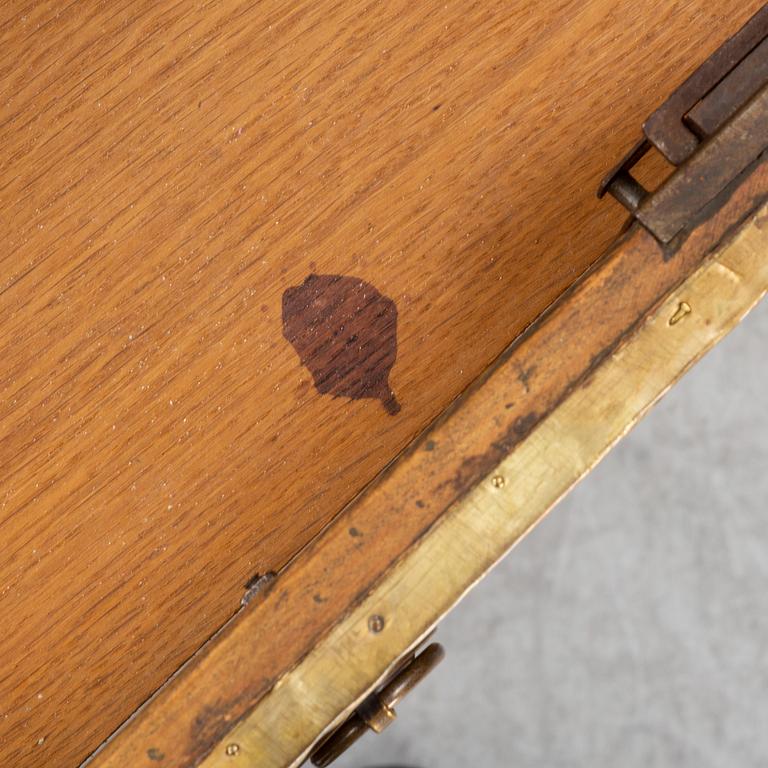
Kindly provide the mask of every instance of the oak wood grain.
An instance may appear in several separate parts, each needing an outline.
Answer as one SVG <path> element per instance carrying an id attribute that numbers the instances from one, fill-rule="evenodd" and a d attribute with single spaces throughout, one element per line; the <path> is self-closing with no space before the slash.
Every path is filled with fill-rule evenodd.
<path id="1" fill-rule="evenodd" d="M 630 142 L 639 123 L 667 91 L 756 10 L 759 2 L 683 0 L 646 8 L 626 0 L 440 3 L 240 2 L 29 2 L 11 0 L 0 7 L 0 615 L 7 630 L 0 639 L 0 762 L 20 766 L 76 765 L 236 611 L 245 583 L 256 574 L 279 569 L 586 268 L 614 232 L 622 214 L 593 200 L 594 182 Z M 349 400 L 320 395 L 281 330 L 281 297 L 311 273 L 356 276 L 396 302 L 399 350 L 390 380 L 402 409 L 393 417 L 375 399 Z"/>
<path id="2" fill-rule="evenodd" d="M 233 728 L 255 713 L 279 681 L 287 681 L 299 663 L 323 642 L 331 656 L 335 650 L 327 641 L 389 576 L 505 459 L 528 442 L 527 437 L 578 389 L 588 389 L 606 361 L 616 358 L 665 298 L 691 275 L 714 250 L 730 241 L 745 220 L 763 224 L 754 214 L 768 201 L 768 157 L 764 157 L 690 233 L 674 254 L 669 254 L 643 227 L 633 226 L 589 272 L 498 359 L 496 363 L 351 505 L 203 649 L 89 764 L 89 768 L 151 767 L 150 753 L 163 753 L 165 766 L 180 768 L 196 765 L 208 755 L 214 763 L 230 740 L 238 741 Z M 417 610 L 404 619 L 393 604 L 387 622 L 407 624 L 397 631 L 416 637 L 430 625 L 408 624 L 419 620 Z M 393 659 L 385 656 L 374 642 L 370 648 L 370 685 Z M 528 479 L 506 474 L 509 486 L 524 486 Z M 467 584 L 454 582 L 438 592 L 466 589 Z M 422 614 L 432 615 L 432 602 L 425 598 Z M 559 434 L 561 452 L 569 440 L 568 432 Z M 301 680 L 291 679 L 300 692 Z M 353 663 L 364 664 L 359 654 Z M 488 544 L 496 552 L 498 541 Z M 315 701 L 313 690 L 306 701 Z"/>

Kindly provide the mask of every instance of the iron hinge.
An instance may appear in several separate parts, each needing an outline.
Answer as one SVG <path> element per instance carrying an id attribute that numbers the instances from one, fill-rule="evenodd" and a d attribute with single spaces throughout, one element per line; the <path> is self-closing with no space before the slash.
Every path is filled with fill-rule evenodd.
<path id="1" fill-rule="evenodd" d="M 662 243 L 668 243 L 697 219 L 701 212 L 768 148 L 768 5 L 766 5 L 735 35 L 727 41 L 689 77 L 643 125 L 644 136 L 601 182 L 597 197 L 610 193 L 615 198 Z M 676 169 L 655 192 L 649 192 L 631 173 L 632 169 L 654 146 Z"/>

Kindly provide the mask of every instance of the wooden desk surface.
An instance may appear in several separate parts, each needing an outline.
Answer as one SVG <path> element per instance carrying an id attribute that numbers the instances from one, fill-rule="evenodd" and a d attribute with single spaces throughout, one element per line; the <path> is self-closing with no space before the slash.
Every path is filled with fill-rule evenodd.
<path id="1" fill-rule="evenodd" d="M 81 761 L 236 610 L 246 583 L 255 575 L 278 569 L 498 355 L 599 254 L 618 228 L 621 212 L 594 200 L 595 181 L 631 141 L 639 122 L 667 92 L 759 8 L 760 2 L 687 0 L 646 8 L 628 0 L 457 3 L 205 2 L 11 2 L 0 7 L 0 534 L 0 613 L 6 630 L 0 638 L 0 763 L 18 766 L 72 766 Z M 283 294 L 312 274 L 354 277 L 396 306 L 396 360 L 388 379 L 400 410 L 373 398 L 354 399 L 321 394 L 284 331 Z"/>

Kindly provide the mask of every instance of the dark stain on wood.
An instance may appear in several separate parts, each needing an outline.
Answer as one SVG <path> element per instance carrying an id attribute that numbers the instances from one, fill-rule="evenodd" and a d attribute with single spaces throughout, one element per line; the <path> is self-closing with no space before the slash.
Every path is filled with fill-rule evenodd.
<path id="1" fill-rule="evenodd" d="M 521 439 L 527 436 L 540 419 L 539 415 L 534 411 L 519 417 L 514 421 L 512 430 L 516 438 Z M 511 450 L 511 445 L 508 449 L 506 442 L 502 447 L 503 450 Z M 511 443 L 514 444 L 515 440 Z"/>
<path id="2" fill-rule="evenodd" d="M 209 754 L 212 746 L 222 740 L 226 735 L 242 717 L 255 703 L 253 695 L 244 691 L 241 695 L 228 698 L 224 696 L 218 698 L 214 703 L 208 704 L 200 708 L 191 720 L 188 737 L 184 742 L 187 748 L 184 754 L 177 759 L 175 765 L 191 765 L 198 764 L 202 756 Z M 239 717 L 232 717 L 235 711 L 242 713 Z"/>
<path id="3" fill-rule="evenodd" d="M 318 393 L 353 399 L 374 398 L 380 400 L 389 414 L 394 415 L 400 411 L 400 406 L 389 384 L 389 376 L 397 356 L 397 309 L 395 303 L 370 284 L 356 277 L 310 274 L 301 285 L 285 289 L 282 300 L 283 335 L 293 346 L 302 363 L 311 373 Z"/>
<path id="4" fill-rule="evenodd" d="M 526 394 L 530 392 L 530 388 L 529 383 L 533 374 L 535 373 L 536 368 L 535 366 L 525 367 L 521 364 L 517 362 L 516 366 L 518 373 L 518 379 L 523 386 Z"/>
<path id="5" fill-rule="evenodd" d="M 467 494 L 480 480 L 491 472 L 503 458 L 507 456 L 518 443 L 525 439 L 546 414 L 540 414 L 534 410 L 515 419 L 503 432 L 498 439 L 491 443 L 487 450 L 481 454 L 470 455 L 464 458 L 452 477 L 440 484 L 440 487 L 450 482 L 456 493 L 455 501 Z"/>

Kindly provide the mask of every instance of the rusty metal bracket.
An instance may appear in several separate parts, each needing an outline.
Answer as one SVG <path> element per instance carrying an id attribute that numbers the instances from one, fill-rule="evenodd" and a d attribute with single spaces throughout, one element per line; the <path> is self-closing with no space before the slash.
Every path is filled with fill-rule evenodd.
<path id="1" fill-rule="evenodd" d="M 644 134 L 673 165 L 680 165 L 695 152 L 702 137 L 692 130 L 692 125 L 687 117 L 697 104 L 711 94 L 714 98 L 713 104 L 716 111 L 719 97 L 713 92 L 720 83 L 726 92 L 731 88 L 724 82 L 727 76 L 743 63 L 748 78 L 752 68 L 745 62 L 749 55 L 768 35 L 768 4 L 751 18 L 741 30 L 728 40 L 693 73 L 650 117 L 643 126 Z M 760 85 L 765 84 L 764 80 L 754 86 L 746 96 L 751 96 Z"/>
<path id="2" fill-rule="evenodd" d="M 603 180 L 598 190 L 598 198 L 610 193 L 661 242 L 668 243 L 679 233 L 752 162 L 768 148 L 768 5 L 766 5 L 736 34 L 698 68 L 643 125 L 644 136 Z M 650 193 L 632 176 L 631 169 L 654 147 L 678 168 L 655 192 Z"/>

